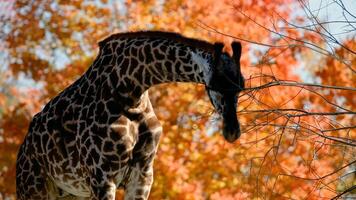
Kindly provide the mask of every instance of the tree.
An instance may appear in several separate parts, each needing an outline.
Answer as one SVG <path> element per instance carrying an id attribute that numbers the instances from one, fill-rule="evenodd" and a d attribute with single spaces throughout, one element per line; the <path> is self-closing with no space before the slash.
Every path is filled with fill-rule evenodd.
<path id="1" fill-rule="evenodd" d="M 202 86 L 197 87 L 189 84 L 172 84 L 155 87 L 149 91 L 157 114 L 163 125 L 164 131 L 155 163 L 155 180 L 151 193 L 151 199 L 217 199 L 288 198 L 299 199 L 308 197 L 312 199 L 335 197 L 355 184 L 355 177 L 345 171 L 354 172 L 355 138 L 353 112 L 355 104 L 352 99 L 355 86 L 355 75 L 351 66 L 355 66 L 354 37 L 340 44 L 335 52 L 324 47 L 328 44 L 321 26 L 326 22 L 320 22 L 311 28 L 307 23 L 318 18 L 307 16 L 294 16 L 293 9 L 309 12 L 306 2 L 288 0 L 268 1 L 204 1 L 172 0 L 162 1 L 148 0 L 144 1 L 103 1 L 92 3 L 81 1 L 35 1 L 28 3 L 17 1 L 10 5 L 8 17 L 4 18 L 6 37 L 2 39 L 5 43 L 8 65 L 4 68 L 7 80 L 20 81 L 24 78 L 35 82 L 21 91 L 17 85 L 1 83 L 0 108 L 0 143 L 0 162 L 0 195 L 13 198 L 16 151 L 27 131 L 29 120 L 51 98 L 81 75 L 91 63 L 97 52 L 97 42 L 114 31 L 153 29 L 180 32 L 187 36 L 225 42 L 227 51 L 232 40 L 238 39 L 243 41 L 242 71 L 246 78 L 248 89 L 241 94 L 238 114 L 243 128 L 243 134 L 240 140 L 232 145 L 225 142 L 219 133 L 219 125 Z M 320 82 L 310 84 L 302 83 L 301 75 L 293 72 L 302 64 L 312 66 L 318 64 L 320 69 L 308 72 L 314 77 L 319 77 Z"/>

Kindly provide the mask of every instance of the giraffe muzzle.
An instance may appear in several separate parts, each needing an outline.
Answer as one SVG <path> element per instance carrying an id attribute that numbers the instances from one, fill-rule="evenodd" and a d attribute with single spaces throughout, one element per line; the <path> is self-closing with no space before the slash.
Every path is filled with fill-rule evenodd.
<path id="1" fill-rule="evenodd" d="M 236 141 L 240 136 L 241 135 L 239 123 L 237 122 L 231 125 L 228 123 L 224 122 L 223 133 L 223 135 L 226 141 L 229 141 L 227 142 L 232 143 Z"/>
<path id="2" fill-rule="evenodd" d="M 223 135 L 226 141 L 232 143 L 237 140 L 240 136 L 241 134 L 239 122 L 237 118 L 236 111 L 236 107 L 235 98 L 231 97 L 233 98 L 227 98 L 224 106 L 223 109 L 222 115 L 223 119 Z"/>

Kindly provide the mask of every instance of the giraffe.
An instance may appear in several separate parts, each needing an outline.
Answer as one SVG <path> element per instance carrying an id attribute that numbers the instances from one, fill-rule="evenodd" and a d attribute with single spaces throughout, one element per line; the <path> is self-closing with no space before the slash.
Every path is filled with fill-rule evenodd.
<path id="1" fill-rule="evenodd" d="M 16 182 L 18 199 L 76 199 L 109 200 L 115 199 L 115 190 L 122 187 L 125 192 L 125 199 L 148 199 L 153 179 L 153 163 L 162 130 L 161 126 L 153 110 L 147 91 L 150 87 L 161 83 L 178 82 L 189 82 L 205 84 L 208 95 L 214 107 L 223 119 L 223 136 L 229 142 L 233 142 L 240 137 L 240 126 L 236 115 L 237 97 L 238 93 L 244 89 L 244 80 L 240 68 L 241 46 L 240 42 L 232 42 L 233 56 L 223 51 L 224 44 L 220 43 L 213 44 L 200 40 L 185 37 L 177 33 L 154 31 L 143 31 L 113 34 L 99 43 L 99 54 L 85 73 L 76 81 L 47 103 L 41 111 L 34 116 L 29 126 L 29 130 L 18 152 L 16 167 Z"/>

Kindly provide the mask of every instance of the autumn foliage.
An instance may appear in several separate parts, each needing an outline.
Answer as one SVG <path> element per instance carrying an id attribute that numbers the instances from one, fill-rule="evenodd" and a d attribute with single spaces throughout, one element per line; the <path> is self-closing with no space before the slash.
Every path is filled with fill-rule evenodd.
<path id="1" fill-rule="evenodd" d="M 283 0 L 253 0 L 249 1 L 215 0 L 196 0 L 94 1 L 71 0 L 67 1 L 10 1 L 3 4 L 1 14 L 0 60 L 4 60 L 0 69 L 0 198 L 15 198 L 15 166 L 17 150 L 27 132 L 29 121 L 53 97 L 79 77 L 89 66 L 98 52 L 97 42 L 114 32 L 142 30 L 160 30 L 180 32 L 186 36 L 212 41 L 221 41 L 227 44 L 234 40 L 242 40 L 243 50 L 241 67 L 246 80 L 246 90 L 240 94 L 238 112 L 243 134 L 235 144 L 226 143 L 220 133 L 220 124 L 205 93 L 204 87 L 191 84 L 163 84 L 150 89 L 151 100 L 164 129 L 154 167 L 155 179 L 149 199 L 329 199 L 356 185 L 356 138 L 355 125 L 356 49 L 355 34 L 343 41 L 342 45 L 335 47 L 334 54 L 320 53 L 304 42 L 312 43 L 323 49 L 326 44 L 320 33 L 292 27 L 288 22 L 303 24 L 308 19 L 295 13 L 302 8 L 301 1 Z M 312 80 L 314 84 L 302 84 L 305 75 Z M 285 37 L 277 36 L 272 32 L 282 33 Z M 349 190 L 351 196 L 355 191 Z M 231 51 L 226 44 L 226 50 Z"/>

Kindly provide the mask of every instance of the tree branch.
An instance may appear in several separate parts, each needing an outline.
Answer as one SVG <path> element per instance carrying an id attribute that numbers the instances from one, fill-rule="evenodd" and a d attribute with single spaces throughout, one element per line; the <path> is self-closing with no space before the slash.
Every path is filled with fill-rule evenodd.
<path id="1" fill-rule="evenodd" d="M 275 86 L 306 86 L 313 87 L 324 88 L 340 90 L 347 90 L 356 92 L 356 88 L 352 87 L 338 86 L 334 86 L 317 84 L 309 83 L 305 83 L 294 81 L 281 80 L 279 81 L 273 81 L 263 85 L 255 87 L 245 88 L 245 90 L 250 90 L 261 89 L 270 87 Z"/>
<path id="2" fill-rule="evenodd" d="M 332 198 L 332 200 L 335 200 L 339 198 L 345 194 L 350 192 L 356 189 L 356 185 L 353 185 L 353 186 L 343 191 L 343 192 Z"/>

